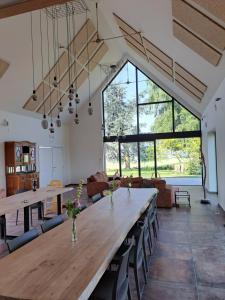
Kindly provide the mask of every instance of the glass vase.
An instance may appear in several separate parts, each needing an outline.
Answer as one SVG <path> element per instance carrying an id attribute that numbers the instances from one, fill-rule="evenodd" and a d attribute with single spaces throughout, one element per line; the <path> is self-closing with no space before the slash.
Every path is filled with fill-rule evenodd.
<path id="1" fill-rule="evenodd" d="M 71 234 L 72 236 L 71 235 L 72 241 L 73 242 L 75 242 L 77 239 L 77 235 L 76 222 L 76 218 L 73 218 L 72 221 L 72 230 Z"/>

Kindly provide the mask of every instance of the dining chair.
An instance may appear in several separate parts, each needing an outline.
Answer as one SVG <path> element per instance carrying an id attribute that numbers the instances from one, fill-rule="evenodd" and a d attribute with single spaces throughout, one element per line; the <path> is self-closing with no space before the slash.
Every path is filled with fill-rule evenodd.
<path id="1" fill-rule="evenodd" d="M 144 282 L 146 285 L 147 281 L 147 274 L 145 258 L 144 253 L 143 241 L 144 233 L 144 229 L 145 229 L 143 225 L 137 222 L 134 236 L 133 233 L 133 227 L 131 233 L 133 234 L 128 233 L 127 240 L 130 240 L 131 237 L 133 235 L 134 239 L 135 243 L 131 250 L 129 260 L 129 266 L 133 269 L 134 273 L 136 289 L 138 298 L 138 300 L 141 300 L 141 297 L 143 293 L 144 287 L 144 285 L 141 290 L 140 279 L 139 274 L 142 273 L 144 278 Z M 116 264 L 117 266 L 118 262 L 118 258 L 121 254 L 121 251 L 123 251 L 123 244 L 122 246 L 118 251 L 115 257 L 112 262 L 112 265 Z"/>
<path id="2" fill-rule="evenodd" d="M 7 243 L 8 249 L 10 254 L 11 253 L 13 252 L 24 245 L 28 243 L 39 236 L 39 233 L 37 229 L 33 229 L 27 232 L 26 232 L 20 236 L 17 237 L 11 240 L 8 240 Z"/>
<path id="3" fill-rule="evenodd" d="M 151 202 L 148 213 L 149 228 L 150 236 L 151 234 L 151 226 L 153 230 L 154 237 L 157 238 L 157 229 L 159 229 L 159 225 L 157 211 L 157 194 L 155 194 Z"/>
<path id="4" fill-rule="evenodd" d="M 61 216 L 63 215 L 60 215 L 56 216 L 51 219 L 46 221 L 42 224 L 41 225 L 42 232 L 44 233 L 50 230 L 63 223 L 64 221 L 63 217 Z"/>
<path id="5" fill-rule="evenodd" d="M 97 193 L 99 194 L 94 194 L 96 195 L 92 196 L 92 198 L 91 198 L 93 203 L 95 203 L 99 201 L 102 197 L 100 193 Z"/>
<path id="6" fill-rule="evenodd" d="M 104 300 L 127 300 L 131 300 L 131 296 L 129 282 L 129 260 L 130 252 L 133 246 L 133 241 L 128 245 L 124 245 L 124 252 L 120 255 L 119 260 L 118 266 L 116 271 L 108 270 L 104 274 L 89 299 L 91 300 L 95 300 L 99 299 Z"/>

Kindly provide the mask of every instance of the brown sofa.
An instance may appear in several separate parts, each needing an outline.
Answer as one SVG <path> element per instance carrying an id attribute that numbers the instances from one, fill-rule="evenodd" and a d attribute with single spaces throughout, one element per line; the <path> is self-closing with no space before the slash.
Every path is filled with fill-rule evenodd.
<path id="1" fill-rule="evenodd" d="M 166 181 L 159 178 L 148 179 L 144 179 L 141 177 L 135 177 L 133 178 L 121 178 L 120 186 L 123 187 L 128 187 L 129 182 L 130 182 L 132 187 L 135 188 L 149 188 L 147 187 L 157 188 L 159 192 L 158 195 L 157 202 L 157 206 L 160 208 L 171 208 L 173 204 L 173 191 L 172 187 L 166 185 Z"/>
<path id="2" fill-rule="evenodd" d="M 111 187 L 113 180 L 113 178 L 112 177 L 108 177 L 106 173 L 102 171 L 103 172 L 97 172 L 96 174 L 92 175 L 88 178 L 87 179 L 87 193 L 89 197 L 91 197 L 96 194 L 101 193 L 101 195 L 103 191 L 108 189 Z M 120 180 L 115 180 L 117 186 L 121 185 L 120 184 Z"/>

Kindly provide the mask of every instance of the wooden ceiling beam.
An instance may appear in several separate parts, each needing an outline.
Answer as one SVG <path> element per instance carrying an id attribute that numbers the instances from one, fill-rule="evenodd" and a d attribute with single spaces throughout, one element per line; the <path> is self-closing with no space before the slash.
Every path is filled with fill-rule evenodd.
<path id="1" fill-rule="evenodd" d="M 68 2 L 68 0 L 28 0 L 24 2 L 19 2 L 14 4 L 5 6 L 0 8 L 0 19 L 6 18 L 9 17 L 14 16 L 32 11 L 48 7 L 53 5 L 62 4 Z"/>

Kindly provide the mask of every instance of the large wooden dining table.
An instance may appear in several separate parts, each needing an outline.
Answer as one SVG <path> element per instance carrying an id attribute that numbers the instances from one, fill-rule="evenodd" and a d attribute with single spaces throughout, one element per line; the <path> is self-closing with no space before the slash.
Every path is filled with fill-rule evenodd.
<path id="1" fill-rule="evenodd" d="M 153 195 L 157 193 L 157 189 L 134 189 L 120 188 L 113 193 L 112 202 L 109 196 L 103 198 L 98 202 L 90 206 L 79 215 L 77 219 L 77 241 L 72 243 L 71 236 L 71 229 L 72 225 L 71 220 L 67 220 L 62 224 L 50 231 L 41 235 L 36 239 L 0 260 L 0 299 L 16 299 L 67 300 L 85 300 L 89 297 L 108 266 L 113 257 L 125 238 L 127 234 L 132 227 L 151 202 Z"/>
<path id="2" fill-rule="evenodd" d="M 57 208 L 58 214 L 61 214 L 61 195 L 74 189 L 72 188 L 61 188 L 51 187 L 47 187 L 45 188 L 41 188 L 34 191 L 33 190 L 14 195 L 0 199 L 0 216 L 4 219 L 6 214 L 14 213 L 19 209 L 24 209 L 24 232 L 29 231 L 29 206 L 35 203 L 46 200 L 49 198 L 52 198 L 57 196 Z M 1 239 L 4 235 L 4 232 L 2 232 L 3 228 L 1 228 Z"/>

